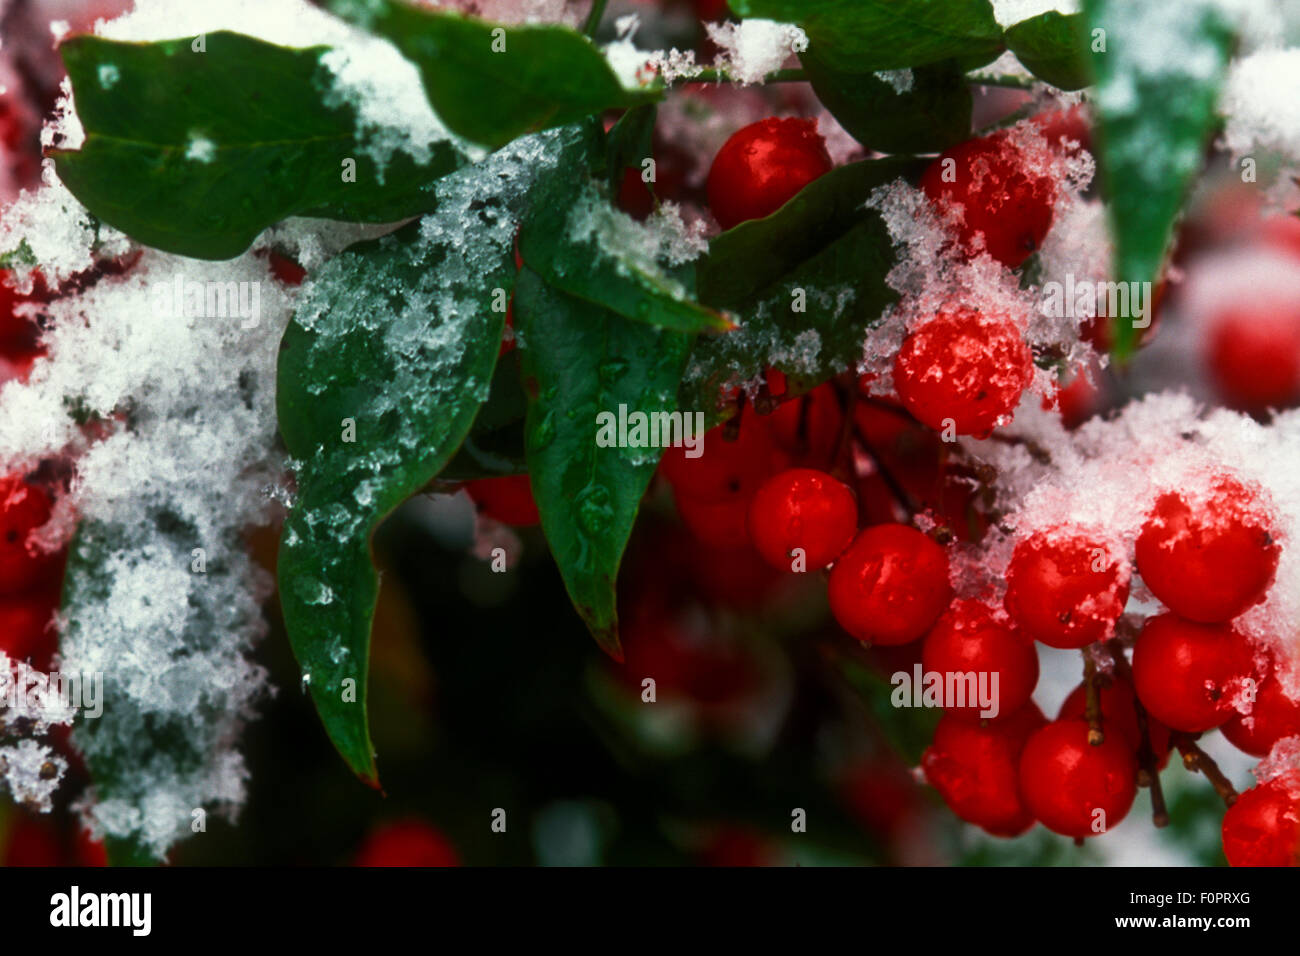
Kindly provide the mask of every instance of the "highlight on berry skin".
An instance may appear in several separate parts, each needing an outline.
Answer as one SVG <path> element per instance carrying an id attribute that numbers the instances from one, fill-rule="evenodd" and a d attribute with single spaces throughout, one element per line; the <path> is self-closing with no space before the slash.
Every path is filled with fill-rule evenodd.
<path id="1" fill-rule="evenodd" d="M 1071 928 L 1095 918 L 1112 889 L 1131 915 L 1193 919 L 1139 900 L 1120 867 L 1300 866 L 1300 2 L 1224 0 L 0 0 L 0 864 L 131 868 L 164 884 L 173 867 L 298 867 L 288 894 L 335 869 L 517 867 L 953 866 L 968 882 L 950 899 L 1037 901 L 1060 886 L 1020 868 L 1103 867 Z M 1217 901 L 1193 917 L 1241 919 L 1245 905 Z"/>

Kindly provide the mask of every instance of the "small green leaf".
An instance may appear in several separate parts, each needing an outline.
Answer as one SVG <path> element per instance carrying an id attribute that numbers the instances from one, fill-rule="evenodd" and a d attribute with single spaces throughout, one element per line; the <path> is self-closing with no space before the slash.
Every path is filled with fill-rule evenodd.
<path id="1" fill-rule="evenodd" d="M 906 82 L 911 85 L 901 92 L 887 81 L 871 73 L 842 72 L 826 64 L 813 46 L 799 57 L 817 96 L 842 126 L 862 144 L 875 151 L 889 153 L 939 152 L 970 137 L 972 98 L 969 86 L 962 71 L 951 63 L 914 68 Z"/>
<path id="2" fill-rule="evenodd" d="M 600 149 L 586 137 L 566 139 L 555 175 L 542 177 L 530 196 L 530 210 L 520 230 L 519 249 L 524 262 L 550 284 L 568 294 L 639 322 L 690 333 L 726 331 L 733 327 L 727 316 L 699 304 L 694 297 L 694 261 L 670 261 L 666 246 L 681 242 L 675 231 L 640 223 L 613 207 L 608 198 L 599 192 L 590 172 Z"/>
<path id="3" fill-rule="evenodd" d="M 394 151 L 381 170 L 359 125 L 355 108 L 331 100 L 331 73 L 320 61 L 329 48 L 289 49 L 231 32 L 208 33 L 205 52 L 193 52 L 189 39 L 155 43 L 123 43 L 88 35 L 74 36 L 60 47 L 74 89 L 77 112 L 87 134 L 81 149 L 52 151 L 60 178 L 93 214 L 146 245 L 195 258 L 226 259 L 241 254 L 264 228 L 289 216 L 304 215 L 364 222 L 394 222 L 430 209 L 430 183 L 461 165 L 463 157 L 449 139 L 428 143 L 428 161 L 420 165 L 403 150 Z M 346 160 L 356 161 L 355 181 L 344 181 Z"/>
<path id="4" fill-rule="evenodd" d="M 698 271 L 700 297 L 705 303 L 732 310 L 744 319 L 741 328 L 725 336 L 701 338 L 696 344 L 679 404 L 720 417 L 719 392 L 729 384 L 753 378 L 771 366 L 811 386 L 828 379 L 861 359 L 864 336 L 897 297 L 884 281 L 895 260 L 892 241 L 878 212 L 863 207 L 872 190 L 896 179 L 918 177 L 926 162 L 910 159 L 896 158 L 855 163 L 836 169 L 810 184 L 785 206 L 765 219 L 746 222 L 715 238 Z M 805 311 L 795 311 L 797 301 Z"/>
<path id="5" fill-rule="evenodd" d="M 643 496 L 657 465 L 660 448 L 599 446 L 597 416 L 604 413 L 672 413 L 690 341 L 687 335 L 629 320 L 549 286 L 526 266 L 516 285 L 516 320 L 520 325 L 520 356 L 528 402 L 526 454 L 529 472 L 544 531 L 574 605 L 602 648 L 621 658 L 614 588 L 619 566 Z"/>
<path id="6" fill-rule="evenodd" d="M 662 94 L 652 90 L 625 89 L 598 48 L 584 35 L 558 25 L 504 26 L 440 10 L 415 7 L 398 0 L 332 0 L 330 9 L 389 39 L 419 68 L 430 100 L 444 124 L 459 135 L 494 149 L 525 133 L 571 124 L 604 110 L 654 102 Z"/>
<path id="7" fill-rule="evenodd" d="M 1003 32 L 995 20 L 990 0 L 729 0 L 733 11 L 742 16 L 793 22 L 803 27 L 826 64 L 849 73 L 903 69 L 956 59 L 964 69 L 972 69 L 996 58 L 1003 48 Z"/>
<path id="8" fill-rule="evenodd" d="M 1038 78 L 1062 90 L 1078 90 L 1092 83 L 1091 69 L 1087 49 L 1087 34 L 1082 14 L 1065 15 L 1055 11 L 1049 11 L 1014 25 L 1006 31 L 1006 43 L 1023 65 Z"/>
<path id="9" fill-rule="evenodd" d="M 1156 282 L 1164 265 L 1174 225 L 1191 184 L 1204 165 L 1204 147 L 1215 123 L 1214 109 L 1226 74 L 1234 37 L 1216 0 L 1193 0 L 1174 6 L 1163 0 L 1085 0 L 1085 13 L 1090 33 L 1101 29 L 1107 49 L 1093 53 L 1093 67 L 1097 78 L 1095 102 L 1099 119 L 1098 158 L 1103 184 L 1111 199 L 1108 206 L 1115 246 L 1115 279 L 1127 282 Z M 1121 359 L 1129 354 L 1140 333 L 1132 321 L 1114 322 L 1115 352 Z M 1156 50 L 1149 41 L 1152 36 L 1161 37 Z"/>
<path id="10" fill-rule="evenodd" d="M 622 181 L 624 170 L 630 167 L 641 171 L 643 161 L 653 158 L 653 137 L 657 114 L 657 106 L 653 103 L 627 110 L 609 131 L 607 138 L 605 167 L 611 196 L 616 196 Z"/>
<path id="11" fill-rule="evenodd" d="M 399 504 L 425 486 L 451 460 L 473 424 L 493 377 L 506 314 L 491 307 L 514 282 L 513 241 L 519 196 L 499 196 L 494 190 L 520 190 L 541 145 L 520 144 L 516 159 L 499 152 L 484 165 L 451 176 L 438 186 L 439 210 L 382 239 L 357 246 L 329 262 L 313 278 L 283 339 L 279 366 L 278 413 L 285 444 L 298 463 L 298 493 L 284 529 L 279 561 L 280 601 L 291 642 L 326 731 L 352 769 L 370 783 L 377 778 L 366 713 L 369 636 L 379 586 L 369 545 L 375 526 Z"/>

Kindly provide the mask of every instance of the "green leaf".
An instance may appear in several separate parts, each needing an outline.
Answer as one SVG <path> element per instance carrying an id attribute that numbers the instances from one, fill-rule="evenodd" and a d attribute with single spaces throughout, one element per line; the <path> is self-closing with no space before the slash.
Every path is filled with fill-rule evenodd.
<path id="1" fill-rule="evenodd" d="M 598 48 L 584 35 L 559 25 L 503 26 L 446 11 L 415 7 L 396 0 L 332 0 L 331 10 L 391 40 L 420 70 L 429 99 L 446 127 L 466 138 L 494 149 L 525 133 L 570 124 L 607 109 L 634 106 L 655 101 L 662 95 L 654 90 L 629 90 L 623 86 Z"/>
<path id="2" fill-rule="evenodd" d="M 1088 36 L 1082 14 L 1065 15 L 1055 11 L 1049 11 L 1014 25 L 1006 31 L 1006 43 L 1023 65 L 1038 78 L 1063 90 L 1077 90 L 1089 85 L 1092 81 L 1087 42 Z"/>
<path id="3" fill-rule="evenodd" d="M 437 188 L 438 211 L 385 238 L 353 247 L 315 274 L 283 339 L 279 368 L 278 413 L 285 444 L 299 464 L 297 497 L 284 529 L 279 561 L 280 597 L 287 629 L 306 682 L 329 736 L 354 772 L 372 784 L 376 777 L 365 704 L 370 629 L 379 585 L 369 545 L 376 525 L 399 504 L 425 486 L 452 459 L 472 425 L 493 379 L 505 314 L 492 308 L 514 281 L 513 236 L 532 170 L 552 144 L 533 138 L 494 155 L 486 164 L 450 176 Z"/>
<path id="4" fill-rule="evenodd" d="M 460 151 L 448 140 L 429 142 L 427 162 L 421 164 L 399 149 L 380 168 L 352 107 L 331 97 L 332 74 L 320 61 L 329 48 L 288 49 L 234 33 L 220 32 L 206 35 L 206 52 L 194 52 L 188 39 L 156 43 L 122 43 L 88 35 L 72 37 L 60 47 L 74 89 L 77 112 L 87 134 L 81 149 L 52 151 L 60 178 L 93 214 L 146 245 L 195 258 L 224 259 L 240 255 L 264 228 L 289 216 L 304 215 L 367 222 L 394 222 L 430 209 L 430 183 L 461 165 Z M 344 182 L 344 160 L 356 161 L 355 182 Z"/>
<path id="5" fill-rule="evenodd" d="M 1086 0 L 1085 9 L 1089 30 L 1103 29 L 1107 49 L 1092 56 L 1097 80 L 1095 102 L 1099 119 L 1098 156 L 1103 185 L 1109 195 L 1108 207 L 1115 246 L 1115 279 L 1127 282 L 1156 282 L 1165 263 L 1173 228 L 1192 182 L 1204 165 L 1204 146 L 1215 123 L 1214 110 L 1226 73 L 1234 36 L 1215 0 L 1193 0 L 1174 6 L 1160 0 Z M 1131 320 L 1114 322 L 1115 352 L 1121 359 L 1130 353 L 1140 333 Z M 1161 37 L 1154 50 L 1150 37 Z"/>
<path id="6" fill-rule="evenodd" d="M 900 92 L 888 82 L 871 73 L 843 72 L 826 64 L 814 46 L 800 55 L 801 62 L 817 96 L 844 128 L 860 142 L 872 150 L 889 153 L 938 152 L 971 137 L 972 96 L 963 72 L 952 63 L 914 68 L 911 72 L 910 88 Z"/>
<path id="7" fill-rule="evenodd" d="M 643 224 L 615 208 L 596 187 L 591 168 L 600 151 L 587 137 L 574 137 L 565 141 L 555 175 L 542 177 L 530 197 L 531 208 L 521 227 L 518 246 L 524 262 L 553 286 L 566 293 L 633 320 L 690 333 L 724 331 L 733 328 L 727 317 L 698 303 L 694 295 L 694 261 L 683 261 L 669 248 L 679 242 L 678 230 L 651 223 Z"/>
<path id="8" fill-rule="evenodd" d="M 704 410 L 712 422 L 723 416 L 717 399 L 723 388 L 757 376 L 769 366 L 811 386 L 826 380 L 860 360 L 865 332 L 878 322 L 884 309 L 898 297 L 884 282 L 895 261 L 892 241 L 879 214 L 863 205 L 873 190 L 898 178 L 916 179 L 926 162 L 895 157 L 841 166 L 812 183 L 772 216 L 742 224 L 715 238 L 698 271 L 701 301 L 733 310 L 743 318 L 742 327 L 729 335 L 699 339 L 679 399 L 683 408 Z M 798 290 L 804 291 L 806 311 L 793 310 Z"/>
<path id="9" fill-rule="evenodd" d="M 802 26 L 826 63 L 845 72 L 858 73 L 909 68 L 955 59 L 967 70 L 994 60 L 1003 48 L 1002 30 L 995 20 L 990 0 L 730 0 L 731 9 L 739 15 L 792 22 Z"/>
<path id="10" fill-rule="evenodd" d="M 520 360 L 529 402 L 526 432 L 528 469 L 543 529 L 574 605 L 602 648 L 621 659 L 615 598 L 616 574 L 643 496 L 655 470 L 660 452 L 659 448 L 602 447 L 597 444 L 597 415 L 606 412 L 670 413 L 676 410 L 675 395 L 689 348 L 689 336 L 628 320 L 549 286 L 526 266 L 516 285 L 516 320 L 520 325 Z"/>
<path id="11" fill-rule="evenodd" d="M 653 103 L 628 110 L 609 131 L 607 138 L 605 167 L 611 196 L 616 196 L 622 181 L 624 170 L 628 168 L 642 169 L 643 160 L 653 158 L 653 136 L 657 115 L 657 106 Z"/>

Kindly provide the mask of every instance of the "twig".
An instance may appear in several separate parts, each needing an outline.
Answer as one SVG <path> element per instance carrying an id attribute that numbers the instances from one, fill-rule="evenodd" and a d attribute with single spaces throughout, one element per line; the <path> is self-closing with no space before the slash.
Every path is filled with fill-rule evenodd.
<path id="1" fill-rule="evenodd" d="M 1084 659 L 1085 715 L 1089 729 L 1088 735 L 1089 745 L 1100 746 L 1105 740 L 1103 727 L 1099 693 L 1097 668 L 1095 660 L 1086 650 L 1082 651 Z"/>
<path id="2" fill-rule="evenodd" d="M 1161 829 L 1169 824 L 1169 816 L 1160 781 L 1156 755 L 1151 743 L 1150 724 L 1147 712 L 1134 690 L 1133 701 L 1140 737 L 1138 754 L 1139 770 L 1137 781 L 1140 786 L 1149 787 L 1151 796 L 1153 825 Z M 1115 662 L 1116 672 L 1125 679 L 1131 689 L 1135 688 L 1129 663 L 1125 655 L 1123 642 L 1118 638 L 1113 638 L 1107 645 Z"/>
<path id="3" fill-rule="evenodd" d="M 852 428 L 859 445 L 872 462 L 877 472 L 888 488 L 895 501 L 904 511 L 910 522 L 920 509 L 917 503 L 888 468 L 862 432 L 861 428 L 854 421 Z"/>
<path id="4" fill-rule="evenodd" d="M 692 75 L 683 77 L 684 82 L 693 82 L 732 83 L 739 82 L 723 69 L 707 67 Z M 768 74 L 763 78 L 762 83 L 803 82 L 808 80 L 804 70 L 799 68 L 777 70 Z"/>
<path id="5" fill-rule="evenodd" d="M 1211 757 L 1202 750 L 1195 742 L 1198 735 L 1176 732 L 1173 736 L 1174 742 L 1182 757 L 1183 763 L 1188 770 L 1204 774 L 1210 782 L 1227 807 L 1232 807 L 1238 796 L 1238 792 Z"/>

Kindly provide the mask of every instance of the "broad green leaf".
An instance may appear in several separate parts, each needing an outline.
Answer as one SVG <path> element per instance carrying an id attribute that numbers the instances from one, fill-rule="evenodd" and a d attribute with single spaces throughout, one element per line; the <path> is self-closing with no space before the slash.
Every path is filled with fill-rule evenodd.
<path id="1" fill-rule="evenodd" d="M 1006 43 L 1022 64 L 1038 78 L 1063 90 L 1078 90 L 1092 83 L 1091 69 L 1087 49 L 1087 35 L 1082 14 L 1065 15 L 1054 11 L 1049 11 L 1014 25 L 1006 31 Z"/>
<path id="2" fill-rule="evenodd" d="M 520 230 L 519 247 L 523 261 L 552 287 L 633 320 L 690 333 L 730 330 L 733 326 L 727 317 L 698 303 L 694 295 L 695 249 L 682 249 L 681 229 L 666 223 L 640 223 L 617 209 L 597 188 L 592 169 L 599 149 L 585 136 L 567 139 L 560 157 L 557 174 L 540 178 L 530 198 L 530 210 Z"/>
<path id="3" fill-rule="evenodd" d="M 369 545 L 376 525 L 399 504 L 425 486 L 452 459 L 471 427 L 493 379 L 505 314 L 493 309 L 514 281 L 513 241 L 519 209 L 538 164 L 553 149 L 550 140 L 533 137 L 443 181 L 437 188 L 438 210 L 383 239 L 353 247 L 315 273 L 283 341 L 279 367 L 278 413 L 284 441 L 298 463 L 298 493 L 283 532 L 279 563 L 281 605 L 292 645 L 327 733 L 353 770 L 370 783 L 377 777 L 365 708 L 370 628 L 379 586 Z"/>
<path id="4" fill-rule="evenodd" d="M 826 64 L 818 54 L 818 47 L 812 46 L 799 57 L 816 95 L 842 126 L 860 142 L 874 151 L 889 153 L 939 152 L 971 136 L 972 96 L 963 72 L 951 63 L 919 67 L 892 79 L 906 87 L 901 91 L 891 84 L 890 77 L 881 78 L 872 73 L 843 72 Z"/>
<path id="5" fill-rule="evenodd" d="M 897 296 L 884 280 L 895 261 L 892 241 L 878 212 L 863 207 L 873 190 L 900 177 L 914 179 L 924 167 L 924 161 L 898 158 L 860 162 L 836 169 L 813 182 L 772 216 L 744 223 L 715 238 L 698 271 L 700 297 L 705 303 L 732 310 L 742 318 L 742 328 L 725 336 L 701 338 L 696 344 L 680 396 L 681 407 L 702 410 L 714 421 L 723 416 L 718 397 L 723 388 L 754 377 L 770 366 L 811 387 L 846 369 L 861 358 L 864 335 Z"/>
<path id="6" fill-rule="evenodd" d="M 504 26 L 442 10 L 416 7 L 398 0 L 331 0 L 331 10 L 391 40 L 420 70 L 428 96 L 443 123 L 457 134 L 488 147 L 498 147 L 525 133 L 571 124 L 607 109 L 633 106 L 658 100 L 660 92 L 649 90 L 625 89 L 598 48 L 584 35 L 559 25 Z"/>
<path id="7" fill-rule="evenodd" d="M 195 258 L 224 259 L 240 255 L 264 228 L 289 216 L 302 215 L 366 222 L 394 222 L 431 209 L 430 183 L 461 165 L 461 153 L 448 139 L 429 143 L 427 161 L 420 163 L 399 149 L 380 167 L 353 108 L 334 95 L 331 72 L 320 61 L 329 48 L 290 49 L 234 33 L 220 32 L 206 35 L 206 52 L 193 52 L 190 39 L 153 43 L 123 43 L 88 35 L 72 37 L 60 47 L 74 89 L 77 112 L 87 134 L 81 149 L 52 151 L 60 178 L 91 213 L 146 245 Z M 344 181 L 346 160 L 356 161 L 355 182 Z"/>
<path id="8" fill-rule="evenodd" d="M 826 64 L 846 72 L 857 73 L 908 68 L 956 59 L 964 69 L 971 69 L 994 60 L 1003 48 L 1003 34 L 994 17 L 990 0 L 730 0 L 731 10 L 744 17 L 756 17 L 796 23 L 805 29 Z"/>
<path id="9" fill-rule="evenodd" d="M 621 658 L 614 588 L 619 566 L 643 496 L 655 470 L 661 449 L 645 447 L 600 447 L 597 442 L 597 417 L 602 413 L 673 413 L 676 409 L 676 391 L 689 348 L 689 336 L 632 321 L 549 286 L 526 266 L 516 285 L 516 318 L 521 334 L 519 350 L 528 402 L 525 453 L 544 532 L 574 605 L 602 648 Z"/>
<path id="10" fill-rule="evenodd" d="M 1174 224 L 1192 182 L 1204 163 L 1204 146 L 1215 122 L 1214 110 L 1225 76 L 1234 37 L 1216 0 L 1193 0 L 1175 5 L 1159 0 L 1087 0 L 1084 10 L 1089 31 L 1104 30 L 1105 52 L 1095 51 L 1092 60 L 1097 81 L 1095 103 L 1099 121 L 1099 169 L 1110 200 L 1108 204 L 1115 247 L 1115 279 L 1128 282 L 1156 282 L 1165 263 Z M 1122 358 L 1130 352 L 1139 334 L 1132 321 L 1115 320 L 1115 353 Z"/>

